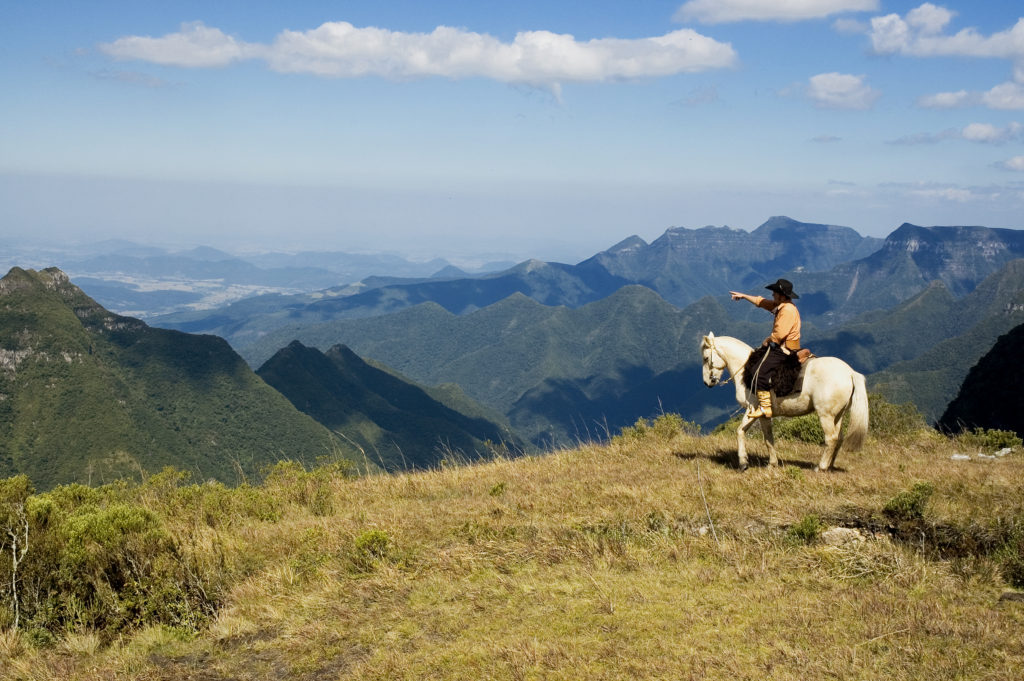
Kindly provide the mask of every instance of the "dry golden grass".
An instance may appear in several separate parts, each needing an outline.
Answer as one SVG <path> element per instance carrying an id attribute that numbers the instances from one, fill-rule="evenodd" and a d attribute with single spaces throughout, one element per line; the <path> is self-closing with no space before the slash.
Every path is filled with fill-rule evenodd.
<path id="1" fill-rule="evenodd" d="M 820 451 L 809 444 L 780 443 L 787 466 L 769 470 L 754 443 L 754 469 L 737 473 L 733 437 L 676 435 L 670 439 L 648 436 L 548 455 L 419 473 L 330 481 L 330 513 L 315 516 L 304 504 L 286 504 L 277 522 L 242 519 L 214 528 L 170 516 L 168 521 L 204 562 L 244 566 L 211 627 L 194 638 L 153 627 L 105 648 L 81 633 L 52 649 L 35 649 L 15 633 L 0 636 L 0 679 L 628 679 L 1019 679 L 1024 668 L 1024 603 L 998 601 L 1006 588 L 991 555 L 939 558 L 926 548 L 880 536 L 840 548 L 792 541 L 785 530 L 812 512 L 823 519 L 866 518 L 919 480 L 934 485 L 928 519 L 964 529 L 989 527 L 999 519 L 1024 517 L 1024 454 L 983 462 L 951 462 L 952 443 L 926 436 L 897 443 L 870 441 L 863 453 L 840 453 L 838 471 L 823 475 L 812 470 Z"/>

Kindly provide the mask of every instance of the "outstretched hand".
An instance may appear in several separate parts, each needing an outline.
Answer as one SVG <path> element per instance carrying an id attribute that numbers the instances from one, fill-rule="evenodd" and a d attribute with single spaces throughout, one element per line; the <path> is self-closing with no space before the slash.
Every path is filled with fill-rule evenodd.
<path id="1" fill-rule="evenodd" d="M 745 299 L 747 298 L 746 294 L 739 292 L 734 291 L 730 291 L 731 298 L 735 301 Z"/>

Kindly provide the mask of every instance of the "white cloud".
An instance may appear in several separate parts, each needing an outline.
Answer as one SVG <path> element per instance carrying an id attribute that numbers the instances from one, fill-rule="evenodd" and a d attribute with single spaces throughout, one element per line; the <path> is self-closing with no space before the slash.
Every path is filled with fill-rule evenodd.
<path id="1" fill-rule="evenodd" d="M 237 40 L 217 29 L 207 27 L 201 22 L 182 23 L 180 32 L 157 38 L 142 36 L 129 36 L 120 38 L 111 43 L 102 44 L 98 47 L 102 52 L 118 59 L 128 59 L 146 61 L 163 65 L 190 67 L 222 67 L 237 61 L 255 56 L 259 48 Z"/>
<path id="2" fill-rule="evenodd" d="M 810 77 L 807 89 L 807 95 L 819 106 L 831 108 L 854 109 L 869 109 L 881 94 L 873 89 L 864 82 L 864 76 L 859 76 L 832 72 L 820 74 Z"/>
<path id="3" fill-rule="evenodd" d="M 925 3 L 907 13 L 905 17 L 893 14 L 872 18 L 870 36 L 874 52 L 881 54 L 898 54 L 920 57 L 955 57 L 994 58 L 1011 60 L 1014 65 L 1014 80 L 997 85 L 986 92 L 970 93 L 965 91 L 942 93 L 920 98 L 917 105 L 928 108 L 949 108 L 979 103 L 994 109 L 1024 110 L 1024 18 L 1020 18 L 1012 27 L 986 36 L 971 26 L 951 34 L 946 29 L 955 15 L 954 11 L 929 3 Z"/>
<path id="4" fill-rule="evenodd" d="M 995 86 L 986 92 L 971 92 L 963 90 L 955 92 L 939 93 L 922 97 L 917 100 L 917 105 L 924 108 L 946 109 L 981 104 L 993 109 L 1006 110 L 1024 110 L 1024 85 L 1020 82 L 1007 82 Z"/>
<path id="5" fill-rule="evenodd" d="M 372 27 L 358 28 L 347 22 L 329 22 L 309 31 L 282 31 L 270 45 L 243 42 L 198 22 L 183 25 L 180 32 L 157 38 L 130 36 L 99 46 L 103 52 L 118 59 L 133 59 L 185 67 L 224 66 L 243 59 L 263 59 L 274 71 L 336 77 L 378 76 L 392 78 L 442 77 L 455 78 L 485 77 L 504 82 L 557 87 L 561 81 L 604 81 L 662 76 L 734 66 L 738 58 L 730 44 L 719 42 L 687 28 L 660 36 L 638 39 L 605 38 L 579 42 L 571 35 L 540 31 L 521 32 L 508 44 L 492 36 L 439 25 L 432 33 L 407 33 Z"/>
<path id="6" fill-rule="evenodd" d="M 1024 86 L 1016 82 L 1008 82 L 996 86 L 981 95 L 982 102 L 991 108 L 1005 110 L 1024 110 Z"/>
<path id="7" fill-rule="evenodd" d="M 974 28 L 965 28 L 954 34 L 942 34 L 953 16 L 953 12 L 928 2 L 907 13 L 906 18 L 893 14 L 872 18 L 870 36 L 874 50 L 881 54 L 900 54 L 923 57 L 944 56 L 961 56 L 1018 59 L 1024 58 L 1024 17 L 1011 28 L 985 37 Z"/>
<path id="8" fill-rule="evenodd" d="M 955 13 L 945 8 L 929 3 L 925 3 L 920 6 L 908 12 L 906 18 L 906 23 L 917 29 L 924 35 L 938 34 L 951 20 Z"/>
<path id="9" fill-rule="evenodd" d="M 978 100 L 978 96 L 965 90 L 961 90 L 956 92 L 946 92 L 920 97 L 917 101 L 917 105 L 924 108 L 944 109 L 955 108 L 969 105 Z"/>
<path id="10" fill-rule="evenodd" d="M 986 123 L 972 123 L 961 129 L 950 128 L 937 133 L 919 133 L 902 137 L 887 143 L 897 145 L 910 145 L 933 144 L 952 139 L 961 139 L 977 143 L 1002 144 L 1020 138 L 1024 127 L 1015 121 L 1004 127 L 999 127 Z"/>
<path id="11" fill-rule="evenodd" d="M 983 123 L 972 123 L 965 127 L 961 132 L 961 136 L 966 140 L 977 142 L 998 144 L 1013 140 L 1019 137 L 1023 126 L 1016 122 L 1012 122 L 1005 127 L 1000 128 L 991 124 Z"/>
<path id="12" fill-rule="evenodd" d="M 954 187 L 938 187 L 936 188 L 928 188 L 914 189 L 909 192 L 911 195 L 928 199 L 938 199 L 957 202 L 966 202 L 980 197 L 975 194 L 969 189 Z"/>
<path id="13" fill-rule="evenodd" d="M 823 18 L 837 13 L 867 11 L 876 11 L 879 7 L 879 0 L 690 0 L 679 7 L 672 19 L 682 22 L 694 20 L 702 23 L 711 24 L 751 20 L 758 21 L 778 21 L 787 22 Z"/>
<path id="14" fill-rule="evenodd" d="M 1024 156 L 1015 156 L 999 164 L 999 167 L 1008 170 L 1020 172 L 1024 172 Z"/>

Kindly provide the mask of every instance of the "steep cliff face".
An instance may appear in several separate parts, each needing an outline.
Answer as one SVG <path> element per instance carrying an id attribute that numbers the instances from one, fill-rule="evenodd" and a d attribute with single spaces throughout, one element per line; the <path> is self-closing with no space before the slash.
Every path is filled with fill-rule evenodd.
<path id="1" fill-rule="evenodd" d="M 880 249 L 867 257 L 840 265 L 827 272 L 794 274 L 793 279 L 799 290 L 815 292 L 801 302 L 801 309 L 810 315 L 820 317 L 819 323 L 830 325 L 840 323 L 866 311 L 891 308 L 922 292 L 934 281 L 941 281 L 958 298 L 968 295 L 985 279 L 1016 259 L 1024 257 L 1024 231 L 979 227 L 926 227 L 904 224 L 888 236 Z"/>
<path id="2" fill-rule="evenodd" d="M 1024 438 L 1024 396 L 1020 393 L 1024 382 L 1024 325 L 1020 325 L 998 338 L 994 346 L 970 369 L 956 397 L 950 404 L 938 422 L 939 427 L 949 432 L 956 432 L 962 429 L 987 428 L 1013 431 Z"/>
<path id="3" fill-rule="evenodd" d="M 285 398 L 261 381 L 223 339 L 151 328 L 139 320 L 110 313 L 74 286 L 60 269 L 35 271 L 16 268 L 0 281 L 0 478 L 25 472 L 40 489 L 67 482 L 101 482 L 172 466 L 229 483 L 258 474 L 261 467 L 283 458 L 310 459 L 331 452 L 335 445 L 330 432 L 293 408 Z"/>
<path id="4" fill-rule="evenodd" d="M 970 226 L 948 227 L 939 226 L 926 228 L 905 223 L 889 236 L 878 253 L 866 260 L 867 264 L 883 267 L 885 263 L 902 260 L 910 261 L 922 280 L 927 281 L 938 279 L 943 281 L 956 296 L 963 296 L 973 290 L 980 281 L 1014 259 L 1024 257 L 1024 231 Z"/>

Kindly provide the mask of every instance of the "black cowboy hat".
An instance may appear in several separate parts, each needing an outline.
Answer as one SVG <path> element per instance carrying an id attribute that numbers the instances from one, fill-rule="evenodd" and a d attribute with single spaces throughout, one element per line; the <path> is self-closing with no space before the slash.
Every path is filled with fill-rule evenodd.
<path id="1" fill-rule="evenodd" d="M 781 278 L 774 283 L 768 285 L 764 288 L 777 292 L 786 297 L 792 299 L 797 299 L 800 297 L 792 291 L 792 282 Z"/>

